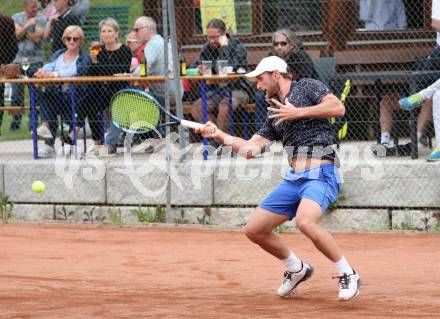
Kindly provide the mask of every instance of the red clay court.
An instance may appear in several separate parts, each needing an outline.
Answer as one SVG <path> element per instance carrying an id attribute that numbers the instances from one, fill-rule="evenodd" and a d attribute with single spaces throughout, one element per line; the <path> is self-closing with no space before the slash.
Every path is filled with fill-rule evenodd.
<path id="1" fill-rule="evenodd" d="M 296 254 L 315 266 L 315 273 L 311 280 L 304 283 L 293 298 L 281 299 L 276 296 L 276 290 L 281 282 L 283 269 L 280 263 L 249 241 L 241 231 L 188 228 L 125 228 L 48 225 L 2 225 L 0 229 L 0 244 L 2 255 L 0 263 L 0 318 L 417 318 L 438 318 L 440 314 L 440 263 L 439 234 L 391 233 L 384 234 L 338 233 L 334 235 L 343 248 L 349 260 L 360 274 L 363 282 L 359 298 L 350 302 L 338 302 L 337 297 L 337 280 L 331 278 L 335 273 L 334 265 L 317 252 L 301 233 L 282 234 Z"/>

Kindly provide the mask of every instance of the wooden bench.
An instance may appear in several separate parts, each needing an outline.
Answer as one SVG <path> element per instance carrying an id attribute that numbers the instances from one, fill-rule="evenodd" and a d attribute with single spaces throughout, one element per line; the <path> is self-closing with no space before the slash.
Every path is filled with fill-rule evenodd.
<path id="1" fill-rule="evenodd" d="M 23 107 L 17 106 L 0 106 L 0 112 L 6 113 L 5 112 L 12 115 L 17 115 L 22 114 L 26 112 L 30 112 L 30 109 L 28 108 L 23 109 Z"/>
<path id="2" fill-rule="evenodd" d="M 99 22 L 104 19 L 110 17 L 114 19 L 118 22 L 120 30 L 119 33 L 120 37 L 124 37 L 124 36 L 128 31 L 128 23 L 129 13 L 130 7 L 126 5 L 122 5 L 100 6 L 92 5 L 88 14 L 85 22 L 83 26 L 85 37 L 87 41 L 99 41 Z"/>
<path id="3" fill-rule="evenodd" d="M 428 55 L 432 50 L 432 46 L 421 45 L 417 47 L 411 46 L 412 47 L 380 48 L 372 48 L 358 49 L 354 48 L 348 50 L 335 52 L 334 56 L 336 59 L 339 72 L 379 71 L 407 68 L 411 68 L 413 63 L 417 60 Z"/>
<path id="4" fill-rule="evenodd" d="M 336 68 L 338 73 L 353 72 L 391 71 L 396 70 L 413 70 L 415 61 L 428 55 L 432 50 L 430 43 L 422 43 L 415 48 L 413 43 L 405 43 L 395 44 L 395 47 L 389 47 L 390 43 L 386 46 L 387 41 L 354 41 L 348 43 L 347 50 L 334 52 L 334 56 L 336 59 Z M 351 84 L 356 87 L 352 91 L 352 95 L 364 95 L 363 87 L 373 84 L 370 80 L 357 80 Z M 405 81 L 396 79 L 394 80 L 382 80 L 383 84 L 394 84 L 405 83 Z"/>
<path id="5" fill-rule="evenodd" d="M 338 51 L 334 53 L 337 64 L 337 73 L 355 72 L 356 73 L 364 72 L 413 70 L 415 66 L 415 61 L 430 54 L 433 47 L 429 41 L 423 41 L 415 45 L 413 41 L 408 40 L 404 43 L 399 40 L 384 40 L 351 41 L 347 43 L 347 49 L 343 51 Z M 376 87 L 375 81 L 370 79 L 358 79 L 352 81 L 352 89 L 348 98 L 347 105 L 350 121 L 359 122 L 375 122 L 379 120 L 379 103 L 382 93 L 375 90 L 383 91 Z M 367 125 L 359 124 L 359 127 L 352 127 L 352 131 L 356 131 L 356 137 L 362 136 L 370 139 L 376 139 L 379 129 L 374 125 L 369 124 Z M 408 81 L 404 79 L 386 79 L 381 79 L 380 84 L 384 91 L 401 89 L 408 85 Z M 376 106 L 372 109 L 368 108 L 372 105 Z"/>

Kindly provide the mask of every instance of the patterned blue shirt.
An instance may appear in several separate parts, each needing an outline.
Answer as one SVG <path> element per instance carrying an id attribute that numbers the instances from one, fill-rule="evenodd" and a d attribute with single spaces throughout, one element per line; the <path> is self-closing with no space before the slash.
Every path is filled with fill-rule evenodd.
<path id="1" fill-rule="evenodd" d="M 332 145 L 334 142 L 334 134 L 332 126 L 326 118 L 317 118 L 293 120 L 285 121 L 278 125 L 275 125 L 276 119 L 272 119 L 266 118 L 264 125 L 256 134 L 261 136 L 271 141 L 282 141 L 283 146 L 288 154 L 289 158 L 296 157 L 302 157 L 335 160 L 335 153 Z M 305 107 L 314 106 L 320 103 L 324 97 L 332 93 L 321 81 L 305 78 L 298 81 L 292 82 L 288 99 L 290 103 L 297 107 Z M 268 111 L 268 116 L 275 113 Z"/>

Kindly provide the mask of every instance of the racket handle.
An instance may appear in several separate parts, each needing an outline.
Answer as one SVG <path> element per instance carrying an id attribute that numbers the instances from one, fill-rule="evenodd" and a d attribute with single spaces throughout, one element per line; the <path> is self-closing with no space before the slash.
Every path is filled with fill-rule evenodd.
<path id="1" fill-rule="evenodd" d="M 203 124 L 191 121 L 185 120 L 181 120 L 180 123 L 182 126 L 187 127 L 194 129 L 201 128 L 204 126 Z"/>

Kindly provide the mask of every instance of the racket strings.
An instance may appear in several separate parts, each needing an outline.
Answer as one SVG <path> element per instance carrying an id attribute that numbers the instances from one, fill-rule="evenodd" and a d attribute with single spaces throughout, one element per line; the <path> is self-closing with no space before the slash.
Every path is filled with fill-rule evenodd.
<path id="1" fill-rule="evenodd" d="M 133 92 L 126 92 L 117 96 L 112 103 L 112 119 L 121 126 L 132 131 L 147 131 L 156 127 L 160 119 L 160 111 L 155 102 L 155 101 Z"/>

